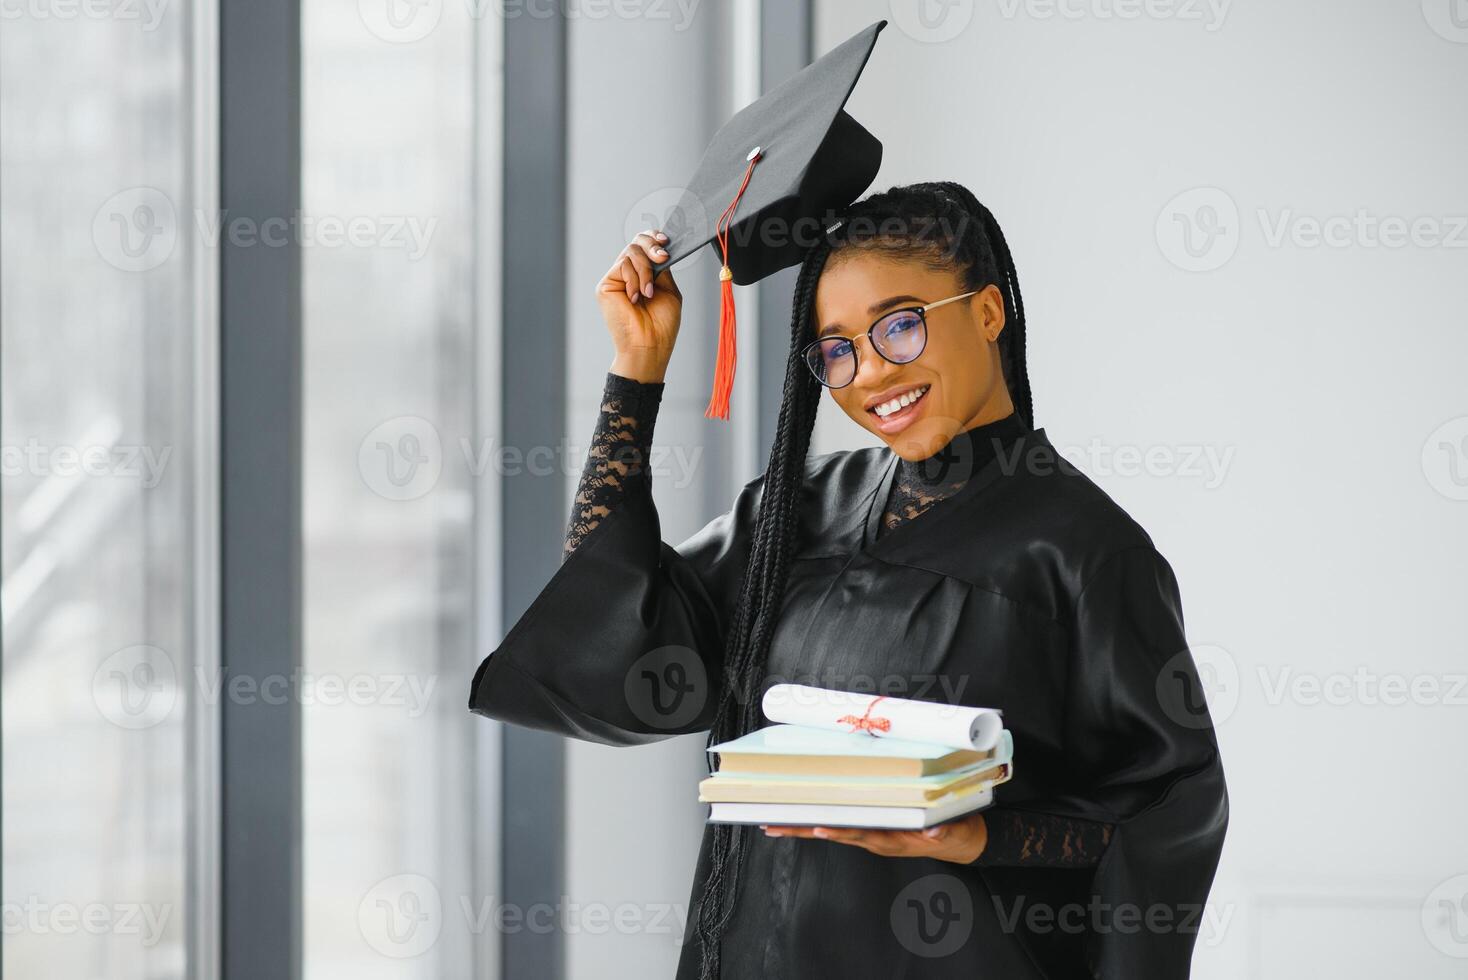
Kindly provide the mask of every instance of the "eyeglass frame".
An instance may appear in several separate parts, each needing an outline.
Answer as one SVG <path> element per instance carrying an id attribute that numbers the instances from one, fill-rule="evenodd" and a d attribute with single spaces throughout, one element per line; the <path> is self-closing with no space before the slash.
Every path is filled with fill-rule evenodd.
<path id="1" fill-rule="evenodd" d="M 926 312 L 976 295 L 984 290 L 975 290 L 920 306 L 899 307 L 885 312 L 874 321 L 864 332 L 873 351 L 889 363 L 905 364 L 916 360 L 926 349 L 928 324 Z M 860 369 L 860 356 L 855 341 L 861 334 L 848 338 L 839 335 L 818 337 L 801 349 L 801 357 L 810 372 L 825 387 L 833 390 L 849 386 L 855 379 Z M 905 361 L 897 361 L 882 352 L 875 342 L 873 332 L 876 326 L 898 313 L 917 313 L 923 325 L 923 345 L 913 357 Z M 856 364 L 850 380 L 840 385 L 831 385 L 817 375 L 809 357 L 810 351 L 831 339 L 846 339 L 853 342 L 852 356 Z"/>

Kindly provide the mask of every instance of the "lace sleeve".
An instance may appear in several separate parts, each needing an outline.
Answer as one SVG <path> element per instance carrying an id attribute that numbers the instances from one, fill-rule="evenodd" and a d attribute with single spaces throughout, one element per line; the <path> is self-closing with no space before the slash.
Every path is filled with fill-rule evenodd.
<path id="1" fill-rule="evenodd" d="M 1091 867 L 1097 864 L 1109 843 L 1113 832 L 1113 824 L 995 807 L 984 814 L 989 838 L 985 849 L 973 863 L 977 866 L 1021 866 L 1069 868 Z"/>
<path id="2" fill-rule="evenodd" d="M 631 480 L 644 476 L 656 417 L 665 383 L 645 383 L 607 372 L 600 409 L 587 458 L 577 489 L 563 548 L 563 562 L 601 521 L 616 508 Z"/>

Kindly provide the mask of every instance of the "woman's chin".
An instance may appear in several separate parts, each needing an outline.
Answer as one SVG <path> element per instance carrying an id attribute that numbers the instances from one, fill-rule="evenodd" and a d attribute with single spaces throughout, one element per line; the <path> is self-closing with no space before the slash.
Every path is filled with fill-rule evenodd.
<path id="1" fill-rule="evenodd" d="M 910 462 L 914 462 L 931 457 L 948 444 L 961 428 L 960 421 L 937 412 L 930 411 L 898 432 L 890 435 L 878 433 L 895 454 Z"/>

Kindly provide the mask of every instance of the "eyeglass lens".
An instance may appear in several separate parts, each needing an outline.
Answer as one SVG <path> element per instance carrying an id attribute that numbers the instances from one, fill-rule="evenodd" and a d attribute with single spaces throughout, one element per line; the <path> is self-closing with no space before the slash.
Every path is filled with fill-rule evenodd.
<path id="1" fill-rule="evenodd" d="M 920 313 L 911 310 L 895 311 L 882 319 L 869 331 L 873 344 L 881 355 L 892 362 L 905 363 L 914 359 L 922 352 L 925 342 L 925 322 Z M 832 387 L 841 387 L 853 380 L 857 367 L 857 357 L 855 345 L 852 340 L 842 337 L 823 338 L 807 352 L 808 364 L 821 382 Z"/>

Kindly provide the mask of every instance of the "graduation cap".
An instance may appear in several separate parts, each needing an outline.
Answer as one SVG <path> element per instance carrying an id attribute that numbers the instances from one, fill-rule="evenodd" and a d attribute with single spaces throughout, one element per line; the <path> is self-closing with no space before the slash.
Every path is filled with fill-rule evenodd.
<path id="1" fill-rule="evenodd" d="M 668 230 L 667 260 L 654 266 L 655 274 L 711 243 L 720 256 L 721 308 L 719 340 L 713 392 L 705 416 L 727 419 L 736 358 L 733 284 L 747 285 L 800 262 L 815 233 L 823 231 L 822 218 L 856 200 L 874 180 L 882 158 L 882 144 L 843 110 L 886 20 L 872 24 L 738 112 L 715 134 L 674 213 L 686 216 L 687 226 Z"/>

